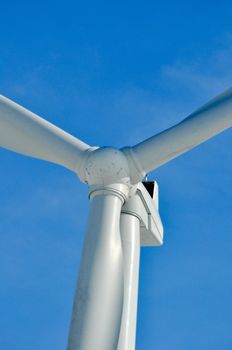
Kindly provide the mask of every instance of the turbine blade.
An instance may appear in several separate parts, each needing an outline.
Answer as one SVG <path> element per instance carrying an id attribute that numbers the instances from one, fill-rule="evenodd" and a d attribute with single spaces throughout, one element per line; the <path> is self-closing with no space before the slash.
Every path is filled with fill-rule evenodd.
<path id="1" fill-rule="evenodd" d="M 132 156 L 137 164 L 137 168 L 140 168 L 140 173 L 146 174 L 150 171 L 175 158 L 214 136 L 226 129 L 232 127 L 232 87 L 210 101 L 188 117 L 178 124 L 132 147 Z"/>
<path id="2" fill-rule="evenodd" d="M 75 172 L 82 159 L 83 152 L 90 148 L 90 146 L 81 141 L 33 113 L 5 97 L 0 96 L 0 146 L 13 151 L 29 156 L 52 162 L 63 166 Z"/>

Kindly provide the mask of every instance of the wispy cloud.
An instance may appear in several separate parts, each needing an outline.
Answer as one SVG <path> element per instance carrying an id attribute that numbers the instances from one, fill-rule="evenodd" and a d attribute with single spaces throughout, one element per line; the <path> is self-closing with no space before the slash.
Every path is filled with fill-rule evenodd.
<path id="1" fill-rule="evenodd" d="M 188 62 L 179 60 L 169 65 L 164 66 L 162 69 L 162 77 L 168 86 L 175 85 L 177 89 L 187 89 L 188 93 L 195 95 L 203 96 L 203 98 L 219 93 L 232 85 L 232 71 L 231 67 L 232 57 L 232 39 L 227 38 L 225 45 L 213 51 L 213 49 L 207 56 L 200 58 L 198 57 Z"/>
<path id="2" fill-rule="evenodd" d="M 67 82 L 62 81 L 65 88 L 60 89 L 59 78 L 56 82 L 53 78 L 54 69 L 58 69 L 60 65 L 56 65 L 56 58 L 51 57 L 47 64 L 28 69 L 24 74 L 13 81 L 8 81 L 6 89 L 12 97 L 16 96 L 20 99 L 27 99 L 30 105 L 38 107 L 37 111 L 44 115 L 44 111 L 62 126 L 68 125 L 68 129 L 73 130 L 75 135 L 87 138 L 87 142 L 96 145 L 110 144 L 116 146 L 131 145 L 178 122 L 209 99 L 232 85 L 232 71 L 231 67 L 232 57 L 232 39 L 230 35 L 226 35 L 216 49 L 212 49 L 209 53 L 190 60 L 178 58 L 160 68 L 160 73 L 155 82 L 150 81 L 149 87 L 128 83 L 119 87 L 105 87 L 100 90 L 89 89 L 82 85 L 84 78 L 80 80 L 75 80 L 76 88 L 72 90 L 71 96 Z M 93 73 L 85 71 L 81 73 L 89 83 L 96 78 Z M 88 119 L 88 128 L 85 127 Z M 56 68 L 52 67 L 53 62 Z"/>

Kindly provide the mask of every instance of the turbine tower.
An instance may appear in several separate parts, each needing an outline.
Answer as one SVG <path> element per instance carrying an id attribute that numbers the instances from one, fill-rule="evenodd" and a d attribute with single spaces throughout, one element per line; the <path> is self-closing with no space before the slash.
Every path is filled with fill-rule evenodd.
<path id="1" fill-rule="evenodd" d="M 76 173 L 81 181 L 89 187 L 89 196 L 91 204 L 78 281 L 75 295 L 67 349 L 72 350 L 135 350 L 136 318 L 138 286 L 140 246 L 157 246 L 163 243 L 163 229 L 158 207 L 158 185 L 154 182 L 141 182 L 146 174 L 219 133 L 232 126 L 232 87 L 209 102 L 178 124 L 134 146 L 118 149 L 111 147 L 93 147 L 74 137 L 5 97 L 0 96 L 0 146 L 19 153 L 58 164 Z"/>

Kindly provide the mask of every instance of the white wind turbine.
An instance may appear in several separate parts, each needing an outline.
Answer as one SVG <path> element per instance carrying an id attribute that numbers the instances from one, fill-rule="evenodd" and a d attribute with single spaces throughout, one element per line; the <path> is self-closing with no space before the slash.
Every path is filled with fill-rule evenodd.
<path id="1" fill-rule="evenodd" d="M 125 147 L 119 150 L 111 147 L 92 147 L 72 136 L 3 96 L 0 97 L 0 146 L 13 151 L 61 165 L 77 173 L 81 181 L 88 185 L 91 204 L 89 218 L 82 256 L 81 265 L 74 303 L 67 350 L 135 350 L 136 317 L 137 303 L 140 245 L 162 245 L 163 231 L 158 211 L 158 188 L 156 183 L 141 182 L 147 173 L 232 126 L 232 88 L 209 102 L 178 124 L 132 147 Z"/>

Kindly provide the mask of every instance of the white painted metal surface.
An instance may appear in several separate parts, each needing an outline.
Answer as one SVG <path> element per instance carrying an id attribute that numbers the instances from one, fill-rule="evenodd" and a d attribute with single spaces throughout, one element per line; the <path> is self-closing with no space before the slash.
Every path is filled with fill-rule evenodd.
<path id="1" fill-rule="evenodd" d="M 136 193 L 128 200 L 126 202 L 122 208 L 122 213 L 127 213 L 132 215 L 137 216 L 140 222 L 140 238 L 141 246 L 159 246 L 163 244 L 163 226 L 160 217 L 158 209 L 158 186 L 155 182 L 154 193 L 154 199 L 151 197 L 142 183 L 139 183 L 137 187 Z"/>
<path id="2" fill-rule="evenodd" d="M 133 169 L 135 182 L 149 172 L 154 169 L 188 151 L 203 142 L 207 140 L 226 129 L 232 126 L 232 87 L 209 102 L 178 124 L 138 144 L 130 149 L 124 149 L 124 152 L 129 156 L 131 169 Z"/>
<path id="3" fill-rule="evenodd" d="M 90 146 L 81 141 L 28 110 L 8 99 L 0 95 L 0 146 L 19 153 L 59 164 L 73 171 L 78 172 L 78 167 L 82 161 L 84 151 L 90 148 Z"/>
<path id="4" fill-rule="evenodd" d="M 127 186 L 127 187 L 131 187 L 130 178 L 130 170 L 128 165 L 128 161 L 126 157 L 123 152 L 115 148 L 111 147 L 103 147 L 95 149 L 91 152 L 86 152 L 85 161 L 84 159 L 82 171 L 81 170 L 79 176 L 82 181 L 90 186 L 95 185 L 99 186 L 100 185 L 104 187 L 111 184 L 123 184 Z"/>
<path id="5" fill-rule="evenodd" d="M 117 347 L 122 313 L 123 297 L 123 265 L 122 250 L 119 225 L 121 208 L 124 200 L 113 193 L 108 192 L 103 194 L 97 191 L 92 196 L 90 213 L 82 257 L 80 272 L 74 304 L 68 344 L 68 350 L 115 350 Z"/>
<path id="6" fill-rule="evenodd" d="M 121 218 L 120 226 L 121 230 L 123 252 L 124 280 L 124 295 L 123 312 L 122 317 L 120 334 L 118 348 L 117 350 L 135 350 L 136 331 L 137 315 L 138 293 L 139 273 L 140 251 L 140 222 L 138 217 L 130 214 L 122 213 Z"/>

